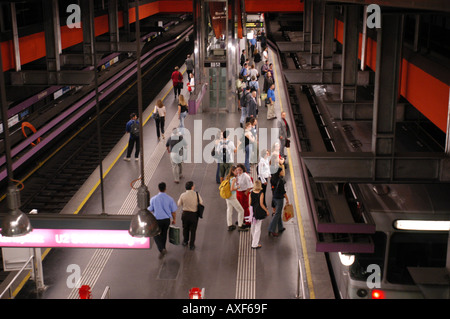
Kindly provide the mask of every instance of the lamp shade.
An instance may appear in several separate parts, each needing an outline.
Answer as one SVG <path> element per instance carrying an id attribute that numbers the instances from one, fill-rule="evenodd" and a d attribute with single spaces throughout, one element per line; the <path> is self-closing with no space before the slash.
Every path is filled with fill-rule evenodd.
<path id="1" fill-rule="evenodd" d="M 8 212 L 3 218 L 2 223 L 1 235 L 7 237 L 14 237 L 26 235 L 32 231 L 32 227 L 29 219 L 26 214 L 25 214 L 18 209 L 16 209 Z"/>
<path id="2" fill-rule="evenodd" d="M 146 209 L 140 209 L 137 214 L 134 215 L 131 221 L 130 225 L 129 234 L 134 237 L 152 237 L 156 236 L 160 234 L 160 229 L 156 219 L 153 214 Z"/>

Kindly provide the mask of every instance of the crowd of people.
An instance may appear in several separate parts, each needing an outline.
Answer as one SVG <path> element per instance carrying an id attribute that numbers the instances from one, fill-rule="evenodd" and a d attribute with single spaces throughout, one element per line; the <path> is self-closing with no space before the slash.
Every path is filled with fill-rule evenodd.
<path id="1" fill-rule="evenodd" d="M 239 123 L 244 133 L 236 144 L 228 129 L 223 131 L 217 136 L 211 155 L 217 160 L 217 172 L 216 180 L 219 185 L 220 195 L 227 201 L 226 220 L 228 232 L 237 228 L 239 232 L 251 230 L 253 249 L 261 248 L 260 240 L 262 221 L 272 214 L 272 219 L 268 227 L 268 236 L 277 237 L 285 230 L 282 220 L 282 211 L 285 204 L 290 204 L 285 188 L 286 160 L 285 148 L 289 146 L 290 131 L 285 112 L 281 112 L 281 117 L 277 120 L 278 140 L 270 149 L 259 149 L 258 128 L 258 118 L 266 107 L 268 120 L 277 119 L 275 108 L 275 80 L 273 66 L 269 59 L 267 44 L 263 31 L 249 44 L 251 55 L 247 58 L 245 49 L 241 51 L 241 67 L 236 84 L 236 92 L 238 96 L 238 107 L 241 114 Z M 166 187 L 164 182 L 158 186 L 160 193 L 151 199 L 149 210 L 155 214 L 162 232 L 155 239 L 160 255 L 164 256 L 166 252 L 166 241 L 170 220 L 175 224 L 177 207 L 182 206 L 183 236 L 183 245 L 195 248 L 195 234 L 198 220 L 197 207 L 204 202 L 194 189 L 195 185 L 191 180 L 185 184 L 186 192 L 181 195 L 177 203 L 165 193 Z M 181 92 L 183 85 L 183 75 L 176 66 L 172 76 L 175 99 L 178 99 L 178 111 L 179 125 L 172 132 L 165 145 L 169 154 L 175 183 L 179 183 L 182 177 L 183 149 L 187 144 L 183 137 L 184 121 L 188 113 L 188 105 L 185 97 Z M 162 101 L 158 100 L 152 115 L 155 120 L 158 140 L 165 139 L 164 132 L 166 109 Z M 133 113 L 125 129 L 130 133 L 129 146 L 125 160 L 129 161 L 134 144 L 136 147 L 135 156 L 138 161 L 139 147 L 139 136 L 133 133 L 133 127 L 140 123 Z M 195 87 L 194 74 L 194 63 L 189 55 L 185 63 L 189 80 L 187 86 L 192 89 Z M 236 155 L 239 149 L 245 153 L 244 163 L 235 163 Z M 237 211 L 237 221 L 233 223 L 233 211 Z M 270 185 L 271 195 L 266 191 Z M 267 197 L 271 197 L 270 203 Z"/>

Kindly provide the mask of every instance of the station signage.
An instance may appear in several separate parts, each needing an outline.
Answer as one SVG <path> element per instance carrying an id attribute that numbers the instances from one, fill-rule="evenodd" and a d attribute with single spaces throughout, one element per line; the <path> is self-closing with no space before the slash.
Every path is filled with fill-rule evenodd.
<path id="1" fill-rule="evenodd" d="M 27 235 L 16 237 L 5 237 L 0 235 L 0 247 L 33 248 L 94 248 L 117 249 L 150 249 L 150 238 L 139 238 L 131 236 L 127 230 L 83 229 L 35 229 Z"/>

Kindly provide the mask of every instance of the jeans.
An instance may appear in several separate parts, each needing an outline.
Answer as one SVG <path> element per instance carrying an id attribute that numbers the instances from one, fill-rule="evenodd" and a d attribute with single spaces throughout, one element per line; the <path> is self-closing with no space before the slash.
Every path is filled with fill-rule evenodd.
<path id="1" fill-rule="evenodd" d="M 179 126 L 180 128 L 184 128 L 184 121 L 187 116 L 187 112 L 181 112 L 180 115 L 180 121 Z"/>
<path id="2" fill-rule="evenodd" d="M 249 144 L 245 146 L 245 161 L 244 165 L 248 174 L 250 171 L 250 157 L 253 150 L 253 145 L 251 144 Z"/>
<path id="3" fill-rule="evenodd" d="M 279 230 L 283 229 L 282 216 L 282 211 L 284 203 L 284 198 L 279 199 L 277 198 L 273 198 L 272 201 L 275 205 L 276 210 L 271 222 L 269 226 L 269 232 L 277 233 Z"/>
<path id="4" fill-rule="evenodd" d="M 247 116 L 248 116 L 247 107 L 242 107 L 241 109 L 241 113 L 240 122 L 242 125 L 242 127 L 244 127 Z"/>

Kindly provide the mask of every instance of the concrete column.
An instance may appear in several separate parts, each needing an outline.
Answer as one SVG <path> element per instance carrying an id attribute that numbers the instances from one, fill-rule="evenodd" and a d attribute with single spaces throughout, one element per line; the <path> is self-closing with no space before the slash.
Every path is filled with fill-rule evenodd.
<path id="1" fill-rule="evenodd" d="M 111 51 L 118 51 L 119 34 L 118 19 L 118 1 L 116 0 L 109 0 L 108 5 L 108 11 L 109 31 L 110 39 Z"/>
<path id="2" fill-rule="evenodd" d="M 16 12 L 15 3 L 11 3 L 11 13 L 13 37 L 14 51 L 15 67 L 16 71 L 20 71 L 21 69 L 20 50 L 19 45 L 19 41 L 17 23 L 17 19 Z"/>
<path id="3" fill-rule="evenodd" d="M 390 157 L 385 159 L 376 161 L 375 174 L 378 179 L 391 178 L 393 170 L 392 155 L 394 154 L 395 140 L 396 112 L 396 108 L 398 100 L 399 82 L 401 66 L 404 16 L 399 14 L 382 14 L 382 23 L 377 35 L 377 56 L 375 82 L 372 145 L 372 152 L 376 155 Z"/>
<path id="4" fill-rule="evenodd" d="M 52 0 L 51 4 L 50 6 L 47 2 L 43 3 L 44 30 L 45 34 L 46 51 L 46 55 L 47 71 L 60 71 L 61 67 L 60 59 L 59 55 L 60 49 L 60 41 L 58 27 L 58 19 L 57 0 Z"/>
<path id="5" fill-rule="evenodd" d="M 304 0 L 303 22 L 303 38 L 304 46 L 305 46 L 304 50 L 307 51 L 309 50 L 309 44 L 311 40 L 311 25 L 312 5 L 312 0 Z"/>

